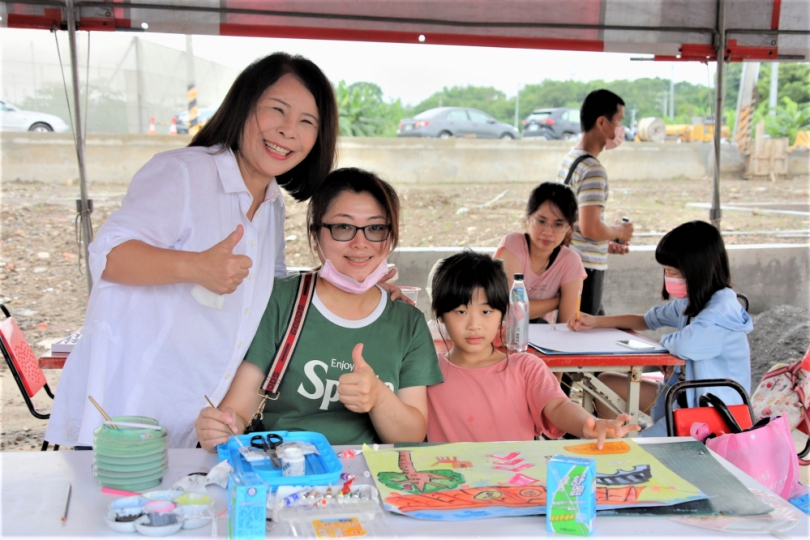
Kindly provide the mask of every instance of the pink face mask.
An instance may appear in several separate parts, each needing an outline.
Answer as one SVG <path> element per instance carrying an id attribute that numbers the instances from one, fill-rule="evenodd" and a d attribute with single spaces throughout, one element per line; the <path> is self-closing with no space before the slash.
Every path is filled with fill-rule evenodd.
<path id="1" fill-rule="evenodd" d="M 383 259 L 375 270 L 361 282 L 356 281 L 356 280 L 339 272 L 328 258 L 318 272 L 319 276 L 342 291 L 353 294 L 361 294 L 367 291 L 378 283 L 388 272 L 387 259 Z"/>
<path id="2" fill-rule="evenodd" d="M 678 299 L 686 298 L 688 295 L 687 290 L 686 283 L 685 279 L 677 278 L 665 277 L 665 288 L 668 293 L 674 297 Z"/>
<path id="3" fill-rule="evenodd" d="M 607 139 L 605 146 L 605 150 L 609 150 L 614 149 L 621 145 L 625 139 L 625 127 L 622 125 L 620 125 L 615 128 L 614 139 Z"/>

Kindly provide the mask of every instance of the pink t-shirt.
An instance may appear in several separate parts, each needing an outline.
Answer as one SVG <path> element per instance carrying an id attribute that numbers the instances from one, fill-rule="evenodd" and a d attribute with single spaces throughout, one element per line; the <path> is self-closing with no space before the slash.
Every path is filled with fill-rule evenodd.
<path id="1" fill-rule="evenodd" d="M 530 267 L 530 258 L 526 238 L 523 233 L 513 232 L 503 237 L 497 248 L 505 247 L 522 262 L 524 278 L 528 296 L 530 300 L 545 300 L 553 298 L 558 294 L 561 286 L 579 278 L 585 279 L 587 276 L 579 254 L 566 246 L 562 246 L 558 255 L 551 266 L 540 274 L 534 273 Z"/>
<path id="2" fill-rule="evenodd" d="M 542 360 L 528 353 L 510 353 L 508 358 L 496 364 L 482 368 L 465 368 L 457 366 L 448 360 L 446 355 L 439 354 L 439 362 L 445 382 L 427 387 L 429 421 L 427 433 L 428 442 L 469 442 L 533 440 L 535 436 L 543 433 L 552 438 L 559 438 L 564 432 L 552 424 L 542 413 L 543 409 L 550 400 L 557 397 L 567 399 L 554 375 Z"/>

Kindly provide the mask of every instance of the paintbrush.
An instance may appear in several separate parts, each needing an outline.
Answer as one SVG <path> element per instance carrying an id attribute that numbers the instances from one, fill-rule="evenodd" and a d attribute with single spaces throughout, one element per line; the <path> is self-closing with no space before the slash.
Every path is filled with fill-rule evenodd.
<path id="1" fill-rule="evenodd" d="M 239 445 L 240 446 L 244 446 L 243 444 L 233 429 L 229 424 L 225 423 L 226 426 L 232 434 Z M 213 403 L 208 397 L 207 395 L 203 395 L 208 403 L 212 408 L 217 409 L 217 408 Z"/>
<path id="2" fill-rule="evenodd" d="M 105 419 L 108 422 L 112 422 L 111 418 L 109 417 L 99 404 L 95 401 L 93 397 L 88 395 L 89 400 L 96 408 Z M 111 423 L 110 426 L 115 429 L 119 429 L 117 425 Z"/>

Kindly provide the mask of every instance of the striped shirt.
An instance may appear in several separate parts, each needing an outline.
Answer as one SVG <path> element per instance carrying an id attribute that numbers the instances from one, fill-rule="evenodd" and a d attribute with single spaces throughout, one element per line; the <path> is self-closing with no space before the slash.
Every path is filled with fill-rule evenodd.
<path id="1" fill-rule="evenodd" d="M 608 198 L 608 188 L 607 175 L 604 168 L 596 158 L 591 157 L 579 162 L 571 178 L 570 185 L 577 197 L 578 206 L 581 208 L 585 206 L 602 206 L 602 211 L 599 219 L 603 219 L 605 205 Z M 581 235 L 578 222 L 575 226 L 570 247 L 580 254 L 585 269 L 600 270 L 607 270 L 608 246 L 610 241 L 593 241 Z M 574 148 L 567 154 L 557 175 L 557 182 L 564 183 L 571 166 L 577 158 L 587 153 L 582 149 Z"/>

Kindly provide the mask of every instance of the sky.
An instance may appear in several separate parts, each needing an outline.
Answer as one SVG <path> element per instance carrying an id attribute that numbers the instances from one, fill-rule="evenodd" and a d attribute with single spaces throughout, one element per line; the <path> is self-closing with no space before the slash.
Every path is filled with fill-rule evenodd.
<path id="1" fill-rule="evenodd" d="M 612 80 L 651 77 L 674 78 L 676 82 L 684 81 L 705 86 L 712 85 L 714 67 L 694 62 L 669 62 L 631 61 L 638 55 L 476 47 L 282 39 L 194 35 L 193 44 L 194 55 L 240 70 L 256 58 L 277 51 L 301 54 L 315 62 L 334 84 L 344 79 L 349 84 L 360 81 L 372 82 L 379 85 L 389 100 L 401 99 L 405 105 L 415 105 L 444 87 L 474 85 L 495 87 L 511 97 L 524 85 L 541 83 L 544 79 L 589 81 L 595 79 Z M 185 51 L 185 35 L 146 33 L 140 34 L 143 39 Z"/>

